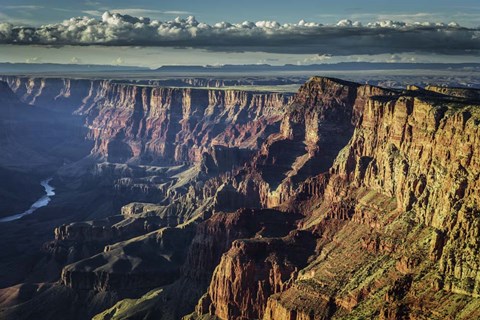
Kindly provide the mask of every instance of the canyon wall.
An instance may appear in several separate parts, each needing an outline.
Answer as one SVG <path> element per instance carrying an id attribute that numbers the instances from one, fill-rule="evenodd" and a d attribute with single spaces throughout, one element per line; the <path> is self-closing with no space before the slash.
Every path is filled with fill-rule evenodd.
<path id="1" fill-rule="evenodd" d="M 303 103 L 300 119 L 309 111 L 309 101 L 320 110 L 314 116 L 325 114 L 331 104 L 341 102 L 342 93 L 351 90 L 374 93 L 363 96 L 359 103 L 348 100 L 343 118 L 352 125 L 349 137 L 328 170 L 299 183 L 290 196 L 284 194 L 274 202 L 264 201 L 264 205 L 304 210 L 305 218 L 300 228 L 317 236 L 317 247 L 304 254 L 310 256 L 308 265 L 299 261 L 284 274 L 284 268 L 262 270 L 266 267 L 252 266 L 249 261 L 257 261 L 260 255 L 243 246 L 251 246 L 249 241 L 233 245 L 215 271 L 206 299 L 201 300 L 196 310 L 198 315 L 207 314 L 223 319 L 303 319 L 360 318 L 401 319 L 442 318 L 454 314 L 465 319 L 478 316 L 479 267 L 477 262 L 480 252 L 477 239 L 479 233 L 478 196 L 479 107 L 458 94 L 440 97 L 437 92 L 421 91 L 386 92 L 379 88 L 370 88 L 327 79 L 314 78 L 298 93 L 296 100 Z M 306 152 L 310 141 L 318 136 L 321 121 L 306 122 L 305 129 L 301 125 L 298 143 L 304 143 Z M 305 197 L 303 183 L 311 184 L 311 179 L 322 181 L 319 200 L 313 202 Z M 267 263 L 269 256 L 288 255 L 289 249 L 278 248 L 260 256 L 260 264 Z M 272 151 L 271 136 L 262 147 L 259 153 Z M 337 93 L 330 97 L 322 88 L 325 84 Z M 294 140 L 295 134 L 285 135 L 284 119 L 280 134 Z M 267 283 L 271 289 L 265 290 L 264 284 L 256 288 L 256 284 Z M 344 131 L 348 132 L 349 125 L 343 125 Z M 287 281 L 273 282 L 278 277 Z M 254 272 L 255 280 L 249 278 Z M 459 313 L 456 308 L 466 310 Z M 310 87 L 316 90 L 302 90 Z"/>
<path id="2" fill-rule="evenodd" d="M 480 173 L 480 104 L 475 90 L 432 87 L 395 90 L 315 76 L 301 87 L 295 96 L 226 90 L 164 88 L 103 81 L 56 80 L 51 87 L 46 80 L 9 80 L 9 84 L 24 101 L 57 109 L 50 101 L 68 105 L 65 112 L 82 118 L 94 143 L 90 157 L 98 161 L 88 173 L 111 183 L 114 196 L 132 202 L 122 208 L 121 213 L 105 219 L 65 224 L 55 228 L 55 239 L 46 248 L 50 255 L 65 264 L 57 290 L 66 288 L 75 294 L 99 297 L 97 308 L 108 308 L 95 319 L 279 319 L 474 319 L 480 317 L 480 243 L 479 179 Z M 116 296 L 107 301 L 101 299 L 103 295 Z"/>
<path id="3" fill-rule="evenodd" d="M 288 104 L 291 94 L 251 92 L 235 90 L 180 88 L 167 88 L 144 85 L 136 85 L 111 81 L 58 79 L 24 78 L 8 77 L 6 80 L 14 92 L 26 103 L 68 113 L 72 113 L 84 117 L 86 126 L 91 130 L 88 136 L 95 143 L 92 154 L 110 162 L 151 163 L 169 164 L 187 162 L 191 163 L 200 161 L 203 153 L 213 145 L 253 149 L 257 148 L 269 134 L 277 130 L 284 105 Z"/>

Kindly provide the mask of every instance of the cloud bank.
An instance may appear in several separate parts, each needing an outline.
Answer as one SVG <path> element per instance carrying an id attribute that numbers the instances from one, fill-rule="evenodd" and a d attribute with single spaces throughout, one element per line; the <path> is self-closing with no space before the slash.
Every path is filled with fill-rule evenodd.
<path id="1" fill-rule="evenodd" d="M 114 46 L 118 45 L 139 46 L 166 46 L 203 48 L 214 51 L 257 51 L 261 52 L 333 55 L 374 54 L 411 52 L 462 55 L 469 55 L 480 53 L 480 28 L 464 28 L 455 23 L 445 24 L 441 23 L 419 22 L 409 23 L 390 20 L 363 24 L 345 19 L 333 25 L 325 25 L 318 23 L 301 21 L 297 23 L 281 24 L 275 21 L 265 21 L 236 23 L 222 22 L 211 25 L 197 21 L 193 16 L 183 19 L 179 18 L 169 21 L 162 21 L 116 13 L 104 12 L 100 19 L 88 17 L 72 18 L 61 23 L 32 27 L 15 26 L 8 23 L 0 23 L 0 43 L 8 44 L 67 45 L 99 45 Z"/>

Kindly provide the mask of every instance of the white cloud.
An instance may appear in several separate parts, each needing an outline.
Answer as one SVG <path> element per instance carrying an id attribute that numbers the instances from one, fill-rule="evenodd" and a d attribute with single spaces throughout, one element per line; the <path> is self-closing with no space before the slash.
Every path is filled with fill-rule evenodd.
<path id="1" fill-rule="evenodd" d="M 118 13 L 91 11 L 84 12 L 97 17 L 88 17 L 72 18 L 61 23 L 45 25 L 37 28 L 14 27 L 4 24 L 0 24 L 0 43 L 75 45 L 89 45 L 94 44 L 111 45 L 158 46 L 171 46 L 205 48 L 212 51 L 254 51 L 299 54 L 319 54 L 319 56 L 363 54 L 394 54 L 409 51 L 451 54 L 469 54 L 480 51 L 480 29 L 470 29 L 461 27 L 454 23 L 448 24 L 416 21 L 412 22 L 386 20 L 363 24 L 359 22 L 346 19 L 330 25 L 304 21 L 282 24 L 276 21 L 262 21 L 252 22 L 246 21 L 239 23 L 221 22 L 211 25 L 197 21 L 192 15 L 186 19 L 177 18 L 165 21 L 133 16 L 133 14 L 148 13 L 143 9 L 130 8 Z"/>
<path id="2" fill-rule="evenodd" d="M 408 23 L 414 23 L 420 21 L 428 21 L 438 23 L 442 21 L 449 21 L 454 20 L 462 21 L 466 25 L 478 28 L 480 19 L 480 11 L 469 8 L 462 8 L 471 10 L 468 12 L 455 11 L 451 12 L 437 12 L 397 13 L 354 13 L 346 16 L 347 19 L 354 20 L 358 20 L 362 22 L 381 21 L 387 20 L 407 22 Z M 333 19 L 338 15 L 328 14 L 321 14 L 316 16 L 326 19 Z"/>
<path id="3" fill-rule="evenodd" d="M 311 57 L 306 58 L 303 60 L 303 64 L 322 63 L 324 63 L 331 59 L 332 59 L 332 55 L 326 54 L 318 54 Z"/>
<path id="4" fill-rule="evenodd" d="M 0 23 L 0 41 L 9 41 L 12 37 L 12 28 L 13 26 L 9 23 Z"/>
<path id="5" fill-rule="evenodd" d="M 125 63 L 123 58 L 119 57 L 111 62 L 113 63 L 111 64 L 116 65 L 123 65 Z"/>
<path id="6" fill-rule="evenodd" d="M 32 58 L 28 58 L 24 61 L 27 63 L 40 63 L 42 61 L 41 58 L 37 57 L 30 57 Z"/>
<path id="7" fill-rule="evenodd" d="M 115 14 L 135 16 L 146 16 L 153 17 L 151 16 L 157 17 L 161 16 L 182 15 L 190 15 L 194 13 L 186 11 L 165 11 L 152 9 L 136 8 L 108 8 L 108 12 Z M 83 13 L 90 15 L 99 17 L 103 15 L 106 11 L 96 10 L 84 10 Z"/>
<path id="8" fill-rule="evenodd" d="M 185 11 L 164 11 L 161 13 L 169 15 L 189 15 L 193 14 L 193 12 Z"/>

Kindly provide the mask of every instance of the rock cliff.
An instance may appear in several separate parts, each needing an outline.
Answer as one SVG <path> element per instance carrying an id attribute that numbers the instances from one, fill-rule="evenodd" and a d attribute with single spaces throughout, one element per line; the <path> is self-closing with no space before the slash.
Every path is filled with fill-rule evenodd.
<path id="1" fill-rule="evenodd" d="M 89 131 L 88 137 L 96 143 L 91 153 L 111 162 L 158 163 L 168 164 L 200 161 L 204 152 L 214 145 L 247 149 L 256 149 L 268 135 L 278 129 L 283 107 L 290 99 L 291 94 L 253 92 L 234 90 L 181 88 L 167 88 L 149 85 L 137 85 L 106 80 L 88 80 L 25 78 L 10 77 L 6 79 L 13 91 L 26 103 L 68 113 L 72 113 L 84 117 Z"/>
<path id="2" fill-rule="evenodd" d="M 258 319 L 263 317 L 268 297 L 276 293 L 285 291 L 294 281 L 299 270 L 306 266 L 309 255 L 313 253 L 315 244 L 314 238 L 311 234 L 296 231 L 284 238 L 259 238 L 235 241 L 229 251 L 225 254 L 216 269 L 208 292 L 199 302 L 196 313 L 214 315 L 222 319 Z"/>
<path id="3" fill-rule="evenodd" d="M 89 124 L 92 139 L 96 142 L 93 153 L 97 153 L 113 162 L 124 162 L 129 161 L 170 163 L 199 162 L 202 155 L 212 145 L 250 149 L 257 148 L 264 138 L 277 129 L 282 107 L 287 100 L 282 94 L 256 94 L 238 91 L 153 88 L 111 83 L 105 94 L 108 98 L 93 111 L 95 117 Z"/>
<path id="4" fill-rule="evenodd" d="M 125 204 L 119 215 L 87 222 L 68 223 L 57 227 L 54 240 L 47 249 L 66 258 L 59 287 L 81 295 L 116 297 L 96 303 L 106 309 L 94 319 L 296 319 L 475 319 L 480 317 L 480 213 L 479 209 L 480 143 L 480 103 L 476 90 L 428 86 L 394 90 L 329 78 L 314 77 L 301 87 L 294 98 L 275 93 L 256 93 L 231 90 L 207 90 L 187 88 L 165 88 L 93 80 L 69 111 L 83 118 L 89 129 L 88 137 L 94 141 L 90 161 L 97 161 L 88 172 L 89 186 L 99 184 L 112 188 L 109 195 Z M 41 102 L 48 90 L 42 84 L 15 90 L 27 101 Z M 57 82 L 63 93 L 48 94 L 57 99 L 71 99 L 73 82 Z"/>
<path id="5" fill-rule="evenodd" d="M 288 285 L 272 291 L 272 272 L 258 272 L 264 268 L 248 261 L 260 256 L 247 250 L 249 242 L 236 242 L 217 268 L 206 297 L 202 298 L 196 310 L 196 315 L 209 314 L 222 319 L 332 319 L 378 318 L 383 319 L 409 319 L 457 317 L 463 319 L 479 317 L 478 298 L 478 259 L 480 252 L 476 238 L 479 232 L 478 199 L 479 105 L 473 103 L 470 94 L 439 95 L 429 90 L 391 91 L 332 80 L 314 78 L 300 90 L 294 101 L 299 103 L 301 126 L 285 125 L 285 119 L 295 119 L 289 111 L 282 122 L 280 136 L 295 139 L 309 150 L 309 141 L 317 142 L 320 131 L 317 120 L 309 125 L 302 118 L 310 106 L 322 110 L 319 115 L 331 105 L 339 109 L 346 137 L 327 169 L 318 171 L 305 180 L 300 179 L 290 196 L 284 192 L 274 201 L 263 201 L 264 205 L 301 209 L 305 216 L 301 229 L 313 231 L 318 237 L 315 252 L 300 272 L 289 270 L 283 277 L 290 280 Z M 305 197 L 303 185 L 313 180 L 319 180 L 316 202 Z M 272 151 L 272 135 L 262 147 L 259 154 Z M 358 101 L 347 92 L 367 92 Z M 279 171 L 288 172 L 282 162 L 276 167 L 273 160 L 271 166 Z M 269 262 L 268 255 L 260 255 L 261 264 Z M 276 254 L 288 254 L 289 250 L 277 249 Z M 270 292 L 258 284 L 270 283 Z M 347 97 L 344 112 L 339 102 Z M 255 272 L 255 279 L 248 278 Z"/>

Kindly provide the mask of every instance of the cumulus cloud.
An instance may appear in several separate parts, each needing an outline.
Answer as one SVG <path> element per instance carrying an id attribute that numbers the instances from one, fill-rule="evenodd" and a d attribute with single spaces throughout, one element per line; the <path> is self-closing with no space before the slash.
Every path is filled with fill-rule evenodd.
<path id="1" fill-rule="evenodd" d="M 317 54 L 321 57 L 332 55 L 375 54 L 396 54 L 404 52 L 438 53 L 445 54 L 475 54 L 480 52 L 480 29 L 465 28 L 454 23 L 408 22 L 388 20 L 364 24 L 349 20 L 342 20 L 332 26 L 302 20 L 297 23 L 281 23 L 274 21 L 243 22 L 239 23 L 219 22 L 212 25 L 197 21 L 193 16 L 184 19 L 178 18 L 168 21 L 163 21 L 117 13 L 111 13 L 107 11 L 98 18 L 86 17 L 72 18 L 61 23 L 45 25 L 37 28 L 19 27 L 4 23 L 0 25 L 0 43 L 59 45 L 119 45 L 188 47 L 203 48 L 215 51 L 256 51 L 278 53 L 288 53 Z"/>
<path id="2" fill-rule="evenodd" d="M 122 65 L 124 64 L 124 60 L 120 57 L 119 57 L 111 62 L 113 63 L 111 64 L 116 65 Z"/>
<path id="3" fill-rule="evenodd" d="M 79 60 L 79 58 L 74 56 L 74 58 L 73 56 L 70 60 L 70 62 L 74 64 L 78 64 L 82 62 L 80 58 Z"/>
<path id="4" fill-rule="evenodd" d="M 0 23 L 0 41 L 2 42 L 6 42 L 10 40 L 11 39 L 12 29 L 13 26 L 11 24 L 7 23 Z"/>
<path id="5" fill-rule="evenodd" d="M 42 62 L 41 58 L 37 57 L 30 57 L 32 58 L 28 58 L 24 61 L 27 63 L 40 63 Z"/>
<path id="6" fill-rule="evenodd" d="M 332 55 L 328 54 L 318 54 L 314 56 L 306 58 L 303 60 L 303 64 L 322 63 L 323 63 L 331 59 L 332 57 Z"/>

